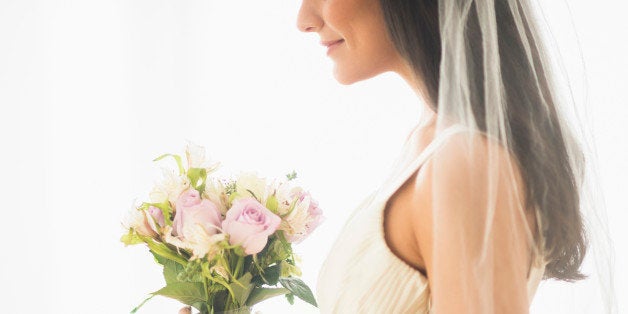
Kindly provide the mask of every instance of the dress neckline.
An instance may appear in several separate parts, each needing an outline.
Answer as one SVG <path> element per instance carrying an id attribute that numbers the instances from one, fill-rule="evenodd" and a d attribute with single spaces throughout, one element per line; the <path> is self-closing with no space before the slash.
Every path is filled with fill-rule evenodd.
<path id="1" fill-rule="evenodd" d="M 404 260 L 397 256 L 388 245 L 385 238 L 385 230 L 384 225 L 385 219 L 385 206 L 392 195 L 408 180 L 410 176 L 420 168 L 424 162 L 428 160 L 431 154 L 435 152 L 448 136 L 461 131 L 467 131 L 470 129 L 460 124 L 454 124 L 445 128 L 434 137 L 430 143 L 409 162 L 404 165 L 400 165 L 401 169 L 393 173 L 380 187 L 375 193 L 376 194 L 372 202 L 376 202 L 377 214 L 378 232 L 379 240 L 382 242 L 389 259 L 404 269 L 408 276 L 427 282 L 427 277 L 422 273 Z M 527 279 L 529 280 L 533 271 L 537 271 L 545 267 L 547 261 L 541 256 L 535 256 L 540 259 L 540 266 L 534 258 L 528 270 Z M 416 126 L 412 131 L 405 143 L 402 152 L 405 152 L 416 132 L 424 127 Z M 394 170 L 397 170 L 396 164 L 404 159 L 400 156 L 393 167 Z M 537 213 L 537 228 L 539 223 L 538 210 Z"/>
<path id="2" fill-rule="evenodd" d="M 395 254 L 386 242 L 384 226 L 385 206 L 390 198 L 410 176 L 413 173 L 419 168 L 438 147 L 448 135 L 452 134 L 458 131 L 467 130 L 461 125 L 452 125 L 439 132 L 423 150 L 409 162 L 402 166 L 400 170 L 394 172 L 389 179 L 384 182 L 376 193 L 376 197 L 373 201 L 377 211 L 378 237 L 385 249 L 387 255 L 391 262 L 399 265 L 409 277 L 414 278 L 426 283 L 428 278 L 417 269 L 412 266 Z M 404 152 L 412 138 L 420 127 L 416 127 L 411 133 L 404 146 Z M 403 158 L 399 157 L 396 163 L 400 162 Z M 396 170 L 398 168 L 392 167 Z"/>
<path id="3" fill-rule="evenodd" d="M 423 127 L 419 126 L 415 127 L 406 141 L 402 149 L 402 153 L 396 160 L 390 177 L 381 185 L 379 190 L 377 193 L 377 199 L 387 201 L 401 186 L 421 165 L 434 152 L 447 136 L 455 133 L 459 131 L 469 130 L 461 124 L 454 124 L 444 129 L 437 134 L 435 136 L 429 144 L 424 147 L 418 154 L 403 165 L 399 163 L 405 159 L 403 154 L 407 149 L 408 145 L 411 145 L 412 138 L 415 136 L 418 130 L 423 129 Z"/>

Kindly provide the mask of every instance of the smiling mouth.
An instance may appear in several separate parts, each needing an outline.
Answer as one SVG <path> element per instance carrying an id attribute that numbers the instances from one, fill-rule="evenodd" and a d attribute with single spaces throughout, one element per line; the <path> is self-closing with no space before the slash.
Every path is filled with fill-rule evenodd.
<path id="1" fill-rule="evenodd" d="M 337 47 L 345 41 L 342 39 L 327 45 L 327 55 L 328 55 Z"/>
<path id="2" fill-rule="evenodd" d="M 327 47 L 332 46 L 330 45 L 335 44 L 339 42 L 344 41 L 344 39 L 337 39 L 339 40 L 331 41 L 321 41 L 321 45 L 323 45 Z"/>

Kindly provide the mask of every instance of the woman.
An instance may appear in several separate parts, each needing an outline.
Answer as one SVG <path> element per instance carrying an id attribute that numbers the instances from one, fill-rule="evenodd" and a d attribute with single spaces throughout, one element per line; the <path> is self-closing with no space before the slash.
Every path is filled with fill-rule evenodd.
<path id="1" fill-rule="evenodd" d="M 586 278 L 579 270 L 589 243 L 583 227 L 581 195 L 584 163 L 582 150 L 564 121 L 542 44 L 530 4 L 524 0 L 303 0 L 296 23 L 300 31 L 317 33 L 335 65 L 334 76 L 340 84 L 351 84 L 390 71 L 399 74 L 420 98 L 423 108 L 420 121 L 410 134 L 389 178 L 357 207 L 332 248 L 321 270 L 316 291 L 321 313 L 527 313 L 540 280 L 545 279 L 572 281 Z"/>
<path id="2" fill-rule="evenodd" d="M 418 95 L 424 106 L 422 120 L 408 137 L 403 151 L 388 180 L 359 206 L 344 227 L 321 270 L 317 288 L 321 313 L 526 313 L 541 279 L 572 281 L 586 278 L 579 270 L 588 245 L 581 215 L 581 186 L 583 175 L 583 153 L 563 120 L 532 10 L 527 0 L 303 0 L 297 23 L 300 31 L 317 33 L 335 65 L 334 76 L 340 84 L 350 84 L 390 71 L 399 74 Z"/>

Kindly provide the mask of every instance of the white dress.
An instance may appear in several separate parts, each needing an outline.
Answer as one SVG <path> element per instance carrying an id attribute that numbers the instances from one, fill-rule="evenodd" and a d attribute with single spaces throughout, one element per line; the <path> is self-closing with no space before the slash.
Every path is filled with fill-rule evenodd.
<path id="1" fill-rule="evenodd" d="M 448 135 L 465 130 L 462 126 L 454 124 L 441 132 L 429 145 L 406 165 L 399 165 L 379 188 L 368 195 L 351 215 L 331 249 L 320 271 L 317 283 L 317 302 L 322 313 L 430 313 L 430 292 L 427 278 L 393 253 L 385 242 L 383 221 L 385 204 L 394 193 L 443 142 Z M 546 263 L 542 258 L 537 257 L 537 261 L 532 265 L 528 277 L 528 299 L 530 304 L 543 275 Z M 537 222 L 540 226 L 539 216 L 537 214 Z"/>

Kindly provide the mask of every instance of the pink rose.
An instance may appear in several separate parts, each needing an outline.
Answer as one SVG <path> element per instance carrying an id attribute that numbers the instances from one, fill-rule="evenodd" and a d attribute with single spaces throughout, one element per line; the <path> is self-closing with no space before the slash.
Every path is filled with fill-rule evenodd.
<path id="1" fill-rule="evenodd" d="M 159 208 L 152 206 L 150 206 L 147 211 L 150 215 L 157 223 L 160 227 L 163 227 L 165 224 L 163 213 Z"/>
<path id="2" fill-rule="evenodd" d="M 176 236 L 181 236 L 186 237 L 185 231 L 185 227 L 194 224 L 200 224 L 205 230 L 210 235 L 216 234 L 221 223 L 221 215 L 216 205 L 212 202 L 206 199 L 201 199 L 198 191 L 194 188 L 183 191 L 179 196 L 175 205 L 176 212 L 173 223 L 173 234 Z"/>
<path id="3" fill-rule="evenodd" d="M 222 224 L 223 231 L 229 235 L 229 243 L 232 245 L 241 245 L 244 249 L 247 255 L 259 253 L 265 246 L 268 240 L 268 237 L 276 231 L 282 219 L 273 213 L 255 199 L 251 197 L 245 198 L 234 200 L 232 206 L 227 212 L 226 217 Z"/>

